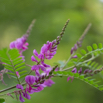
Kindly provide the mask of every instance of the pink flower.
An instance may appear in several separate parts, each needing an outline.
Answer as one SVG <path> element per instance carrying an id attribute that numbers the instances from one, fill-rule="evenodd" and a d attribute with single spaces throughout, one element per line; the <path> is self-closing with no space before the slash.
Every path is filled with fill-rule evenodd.
<path id="1" fill-rule="evenodd" d="M 19 91 L 20 97 L 19 95 L 19 99 L 21 102 L 25 102 L 25 101 L 22 96 L 20 92 Z"/>
<path id="2" fill-rule="evenodd" d="M 23 90 L 23 86 L 19 84 L 18 85 L 17 83 L 16 88 L 19 89 Z"/>
<path id="3" fill-rule="evenodd" d="M 70 76 L 70 77 L 67 78 L 67 82 L 71 79 L 72 79 L 71 82 L 72 82 L 74 78 Z"/>
<path id="4" fill-rule="evenodd" d="M 25 80 L 27 84 L 32 85 L 35 83 L 35 76 L 31 75 L 29 75 L 25 77 Z"/>

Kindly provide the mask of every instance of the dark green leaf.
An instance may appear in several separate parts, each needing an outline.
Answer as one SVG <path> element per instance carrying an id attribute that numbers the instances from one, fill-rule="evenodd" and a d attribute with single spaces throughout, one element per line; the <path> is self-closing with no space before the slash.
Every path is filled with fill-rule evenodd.
<path id="1" fill-rule="evenodd" d="M 0 103 L 5 103 L 5 99 L 1 98 L 0 99 Z"/>

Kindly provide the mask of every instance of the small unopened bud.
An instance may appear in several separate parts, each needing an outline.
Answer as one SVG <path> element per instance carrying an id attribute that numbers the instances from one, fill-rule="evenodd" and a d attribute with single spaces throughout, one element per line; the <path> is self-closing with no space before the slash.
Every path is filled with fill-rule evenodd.
<path id="1" fill-rule="evenodd" d="M 72 46 L 71 50 L 71 54 L 73 54 L 74 48 Z"/>
<path id="2" fill-rule="evenodd" d="M 73 73 L 77 73 L 77 69 L 75 67 L 72 71 Z"/>
<path id="3" fill-rule="evenodd" d="M 82 68 L 79 68 L 81 69 L 77 72 L 80 74 L 82 73 Z"/>
<path id="4" fill-rule="evenodd" d="M 76 55 L 71 58 L 77 58 L 77 55 Z"/>
<path id="5" fill-rule="evenodd" d="M 75 43 L 74 48 L 73 50 L 76 51 L 78 47 L 77 48 L 77 43 L 76 45 Z"/>
<path id="6" fill-rule="evenodd" d="M 19 79 L 20 77 L 19 72 L 17 70 L 16 72 L 16 76 L 17 75 Z"/>
<path id="7" fill-rule="evenodd" d="M 14 100 L 14 97 L 9 93 L 7 93 L 7 95 L 12 97 Z"/>
<path id="8" fill-rule="evenodd" d="M 84 72 L 84 74 L 88 73 L 89 69 L 86 69 Z"/>
<path id="9" fill-rule="evenodd" d="M 87 71 L 90 73 L 91 73 L 94 71 L 92 70 Z"/>

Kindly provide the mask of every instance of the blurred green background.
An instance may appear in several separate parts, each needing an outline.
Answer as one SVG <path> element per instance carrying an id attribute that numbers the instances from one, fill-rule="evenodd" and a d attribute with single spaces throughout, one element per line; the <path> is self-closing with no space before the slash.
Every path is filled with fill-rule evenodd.
<path id="1" fill-rule="evenodd" d="M 71 48 L 79 38 L 88 24 L 88 23 L 92 23 L 92 26 L 90 30 L 86 36 L 82 48 L 86 48 L 86 46 L 91 45 L 93 44 L 91 43 L 97 43 L 101 42 L 102 44 L 103 32 L 103 3 L 98 0 L 0 0 L 0 48 L 7 47 L 9 47 L 10 42 L 15 40 L 23 35 L 26 31 L 29 25 L 33 19 L 36 19 L 36 22 L 33 28 L 30 36 L 28 40 L 29 44 L 29 48 L 24 54 L 26 57 L 26 63 L 32 65 L 33 65 L 33 62 L 31 61 L 31 57 L 33 49 L 36 49 L 39 53 L 41 46 L 49 40 L 50 41 L 54 40 L 59 34 L 61 32 L 62 28 L 67 20 L 68 19 L 70 19 L 70 21 L 67 28 L 66 29 L 65 34 L 58 48 L 57 54 L 55 56 L 52 60 L 45 62 L 52 65 L 53 65 L 53 63 L 59 60 L 67 60 L 70 54 L 70 50 Z M 63 77 L 64 78 L 54 78 L 55 84 L 50 88 L 46 88 L 42 91 L 38 93 L 33 93 L 35 94 L 31 95 L 31 99 L 26 101 L 25 103 L 78 103 L 103 103 L 103 92 L 101 92 L 87 84 L 81 81 L 76 79 L 71 83 L 72 82 L 67 82 L 67 78 Z M 15 83 L 5 75 L 4 81 L 9 85 L 5 86 L 1 84 L 0 89 L 7 88 L 5 87 L 11 86 Z M 5 97 L 6 99 L 6 103 L 20 103 L 15 100 L 14 100 L 10 97 Z M 97 59 L 97 61 L 101 63 L 103 62 L 102 57 Z M 28 72 L 31 68 L 27 68 Z M 2 70 L 2 65 L 1 68 Z"/>

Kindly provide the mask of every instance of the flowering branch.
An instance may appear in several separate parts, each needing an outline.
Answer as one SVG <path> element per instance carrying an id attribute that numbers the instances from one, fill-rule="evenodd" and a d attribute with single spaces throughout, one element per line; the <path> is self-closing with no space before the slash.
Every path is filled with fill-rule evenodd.
<path id="1" fill-rule="evenodd" d="M 10 75 L 10 77 L 11 77 L 15 78 L 18 82 L 18 84 L 15 84 L 15 85 L 5 89 L 1 90 L 0 89 L 0 93 L 2 93 L 13 89 L 16 88 L 17 90 L 3 94 L 0 95 L 0 96 L 4 96 L 5 95 L 10 96 L 14 99 L 15 98 L 11 95 L 14 94 L 15 94 L 17 101 L 19 97 L 19 100 L 22 102 L 26 101 L 24 99 L 24 98 L 29 99 L 31 98 L 29 94 L 33 94 L 33 93 L 42 91 L 45 87 L 51 87 L 54 82 L 52 79 L 54 77 L 58 77 L 67 76 L 67 81 L 69 81 L 71 79 L 77 78 L 82 80 L 98 89 L 102 91 L 103 90 L 103 86 L 98 84 L 97 85 L 98 81 L 96 82 L 93 81 L 92 76 L 99 73 L 103 70 L 103 66 L 99 65 L 98 67 L 98 63 L 92 63 L 92 61 L 103 53 L 103 47 L 101 43 L 97 44 L 93 44 L 93 47 L 89 46 L 87 47 L 88 53 L 84 50 L 82 48 L 81 53 L 77 53 L 74 57 L 74 55 L 79 47 L 83 46 L 81 45 L 85 36 L 89 30 L 91 26 L 91 24 L 90 23 L 84 31 L 82 35 L 74 46 L 71 50 L 71 54 L 67 61 L 65 62 L 66 63 L 62 62 L 58 64 L 53 67 L 52 66 L 45 63 L 45 60 L 50 60 L 53 58 L 57 51 L 57 46 L 59 45 L 64 33 L 67 26 L 69 22 L 69 18 L 63 27 L 62 31 L 58 37 L 54 40 L 50 42 L 51 41 L 47 41 L 47 43 L 43 44 L 39 53 L 38 53 L 35 48 L 33 51 L 33 55 L 31 56 L 31 60 L 36 64 L 32 66 L 28 64 L 25 64 L 25 57 L 23 54 L 24 51 L 28 49 L 29 42 L 28 44 L 27 40 L 30 34 L 30 32 L 35 22 L 35 20 L 33 20 L 28 29 L 26 33 L 20 38 L 10 43 L 10 49 L 8 50 L 7 48 L 0 50 L 0 65 L 1 63 L 4 67 L 4 69 L 0 71 L 0 77 L 2 82 L 4 82 L 3 79 L 3 74 L 6 73 Z M 29 73 L 25 70 L 26 65 L 27 66 L 31 68 L 31 69 Z M 88 69 L 82 70 L 83 67 L 88 67 Z M 32 72 L 34 72 L 34 75 L 31 75 Z M 76 69 L 81 68 L 78 70 Z M 69 70 L 72 69 L 71 71 Z M 81 54 L 82 52 L 82 56 Z"/>
<path id="2" fill-rule="evenodd" d="M 75 44 L 75 45 L 71 50 L 71 55 L 70 56 L 63 67 L 59 70 L 62 70 L 64 67 L 65 69 L 65 67 L 70 60 L 70 58 L 71 60 L 78 47 L 81 47 L 82 42 L 85 36 L 88 32 L 91 26 L 91 23 L 89 24 L 88 25 L 81 36 L 77 42 L 77 44 Z"/>

